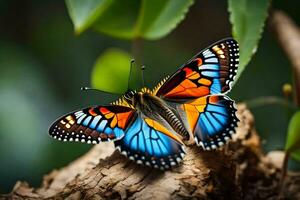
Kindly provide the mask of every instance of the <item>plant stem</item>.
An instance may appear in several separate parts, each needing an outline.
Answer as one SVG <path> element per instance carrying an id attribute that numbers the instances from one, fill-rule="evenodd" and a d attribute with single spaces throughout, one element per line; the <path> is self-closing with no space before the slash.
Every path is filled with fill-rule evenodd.
<path id="1" fill-rule="evenodd" d="M 279 183 L 279 199 L 282 196 L 285 184 L 285 179 L 287 172 L 288 163 L 289 157 L 289 152 L 285 152 L 284 158 L 281 171 L 281 175 Z"/>
<path id="2" fill-rule="evenodd" d="M 298 70 L 294 68 L 293 67 L 293 72 L 294 88 L 294 101 L 297 106 L 300 107 L 300 70 Z"/>

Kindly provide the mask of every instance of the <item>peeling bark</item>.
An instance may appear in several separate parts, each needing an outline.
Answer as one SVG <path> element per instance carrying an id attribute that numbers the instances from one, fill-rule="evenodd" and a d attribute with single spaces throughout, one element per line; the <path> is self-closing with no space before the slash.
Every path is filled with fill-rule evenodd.
<path id="1" fill-rule="evenodd" d="M 187 147 L 187 154 L 182 163 L 179 167 L 174 168 L 170 171 L 162 171 L 139 165 L 129 160 L 115 150 L 112 144 L 103 144 L 97 145 L 89 152 L 67 166 L 59 170 L 55 170 L 48 175 L 46 175 L 40 188 L 32 188 L 25 182 L 17 182 L 11 193 L 0 196 L 3 199 L 191 199 L 242 199 L 277 198 L 278 192 L 277 186 L 280 174 L 280 170 L 276 166 L 274 162 L 274 153 L 269 157 L 262 154 L 260 140 L 254 128 L 254 118 L 245 105 L 238 105 L 238 116 L 241 121 L 233 140 L 222 149 L 213 151 L 204 151 L 195 146 Z M 300 183 L 300 175 L 288 176 L 286 192 L 284 194 L 291 198 L 300 198 L 300 184 L 295 185 L 296 182 Z"/>

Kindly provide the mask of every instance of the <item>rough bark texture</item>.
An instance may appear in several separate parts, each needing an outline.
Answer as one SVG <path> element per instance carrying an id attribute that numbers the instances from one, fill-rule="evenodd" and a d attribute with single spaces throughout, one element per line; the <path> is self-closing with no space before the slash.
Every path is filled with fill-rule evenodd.
<path id="1" fill-rule="evenodd" d="M 280 173 L 278 166 L 281 166 L 282 157 L 282 153 L 273 153 L 268 156 L 264 156 L 261 151 L 260 140 L 254 128 L 254 121 L 253 117 L 245 105 L 238 105 L 238 116 L 241 121 L 233 140 L 222 149 L 214 151 L 203 151 L 197 146 L 187 147 L 187 154 L 181 165 L 169 171 L 163 171 L 157 170 L 136 164 L 114 150 L 112 144 L 103 144 L 97 145 L 85 155 L 60 170 L 56 170 L 45 176 L 42 184 L 40 188 L 31 188 L 27 182 L 17 182 L 11 193 L 0 196 L 0 198 L 7 199 L 123 199 L 243 199 L 256 199 L 277 198 L 278 192 L 278 184 Z M 296 175 L 294 176 L 288 176 L 285 190 L 283 194 L 287 197 L 300 199 L 300 176 Z"/>

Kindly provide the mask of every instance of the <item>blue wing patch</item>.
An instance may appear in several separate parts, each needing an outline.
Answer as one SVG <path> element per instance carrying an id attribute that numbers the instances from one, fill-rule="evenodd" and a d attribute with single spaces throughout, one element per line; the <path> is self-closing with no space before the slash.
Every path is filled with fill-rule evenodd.
<path id="1" fill-rule="evenodd" d="M 198 56 L 203 60 L 203 64 L 199 68 L 201 75 L 208 77 L 212 81 L 211 90 L 211 94 L 218 94 L 226 92 L 230 89 L 230 86 L 237 72 L 237 68 L 239 63 L 239 51 L 238 44 L 235 40 L 231 39 L 227 39 L 216 43 L 202 52 Z"/>
<path id="2" fill-rule="evenodd" d="M 235 129 L 237 126 L 238 119 L 235 114 L 236 110 L 234 107 L 234 102 L 225 96 L 218 96 L 218 101 L 214 102 L 208 101 L 205 111 L 200 114 L 198 121 L 196 126 L 194 135 L 196 143 L 201 145 L 205 149 L 209 150 L 214 149 L 221 146 L 226 143 L 227 140 L 231 139 L 231 134 L 235 133 Z M 212 97 L 207 97 L 210 98 Z"/>
<path id="3" fill-rule="evenodd" d="M 239 120 L 236 116 L 236 110 L 234 107 L 234 101 L 229 98 L 229 97 L 221 95 L 213 95 L 211 96 L 203 97 L 183 104 L 182 109 L 184 110 L 191 129 L 194 135 L 194 139 L 197 145 L 201 145 L 205 150 L 215 149 L 225 144 L 227 140 L 231 139 L 231 135 L 234 134 Z"/>
<path id="4" fill-rule="evenodd" d="M 114 142 L 116 147 L 123 154 L 130 158 L 128 159 L 135 160 L 138 164 L 142 164 L 156 168 L 164 169 L 168 169 L 178 164 L 183 158 L 185 154 L 183 147 L 183 144 L 177 136 L 171 133 L 157 122 L 148 118 L 144 119 L 143 120 L 139 115 L 127 130 L 126 129 L 125 135 L 122 139 Z"/>

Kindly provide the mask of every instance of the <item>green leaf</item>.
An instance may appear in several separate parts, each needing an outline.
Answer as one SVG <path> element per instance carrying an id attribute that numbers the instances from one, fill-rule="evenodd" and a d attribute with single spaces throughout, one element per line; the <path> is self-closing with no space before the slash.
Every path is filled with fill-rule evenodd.
<path id="1" fill-rule="evenodd" d="M 89 28 L 90 25 L 94 23 L 97 18 L 105 11 L 112 2 L 112 0 L 89 0 L 85 1 L 79 0 L 66 0 L 66 4 L 68 9 L 69 14 L 73 22 L 75 30 L 76 33 L 79 34 L 88 28 Z"/>
<path id="2" fill-rule="evenodd" d="M 92 87 L 111 93 L 121 94 L 127 91 L 128 87 L 128 81 L 130 74 L 130 63 L 131 57 L 128 53 L 121 50 L 114 48 L 106 50 L 101 56 L 99 56 L 96 62 L 92 71 L 91 82 Z"/>
<path id="3" fill-rule="evenodd" d="M 294 114 L 289 123 L 288 130 L 287 138 L 285 147 L 285 151 L 292 153 L 297 150 L 300 150 L 300 111 L 299 111 Z"/>
<path id="4" fill-rule="evenodd" d="M 135 37 L 142 37 L 148 39 L 157 39 L 161 38 L 169 33 L 174 29 L 175 29 L 179 22 L 183 20 L 185 15 L 187 12 L 189 7 L 193 4 L 193 0 L 184 0 L 186 1 L 178 0 L 167 0 L 163 1 L 159 0 L 144 0 L 141 6 L 140 16 L 136 25 Z"/>
<path id="5" fill-rule="evenodd" d="M 238 71 L 237 76 L 237 80 L 241 74 L 250 60 L 253 54 L 256 52 L 259 40 L 262 34 L 264 25 L 268 14 L 268 8 L 271 0 L 228 0 L 229 6 L 230 17 L 230 21 L 232 25 L 232 33 L 234 38 L 239 42 L 240 52 L 240 62 Z"/>
<path id="6" fill-rule="evenodd" d="M 128 1 L 118 0 L 114 0 L 108 9 L 98 18 L 96 22 L 93 26 L 94 29 L 102 33 L 115 37 L 125 39 L 132 39 L 134 35 L 134 30 L 135 24 L 139 14 L 139 9 L 141 4 L 141 0 L 132 0 Z"/>
<path id="7" fill-rule="evenodd" d="M 187 11 L 190 6 L 195 1 L 191 0 L 184 0 L 186 1 L 178 0 L 141 0 L 122 1 L 114 0 L 110 6 L 102 15 L 98 17 L 97 21 L 94 26 L 97 31 L 116 37 L 126 39 L 142 38 L 151 40 L 158 39 L 163 37 L 172 31 L 184 18 Z"/>

